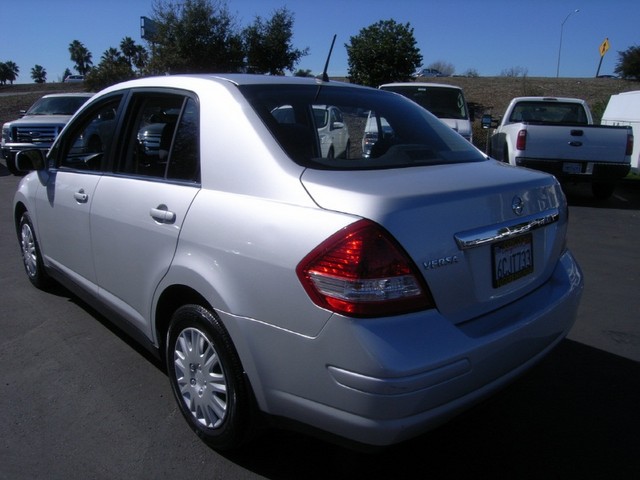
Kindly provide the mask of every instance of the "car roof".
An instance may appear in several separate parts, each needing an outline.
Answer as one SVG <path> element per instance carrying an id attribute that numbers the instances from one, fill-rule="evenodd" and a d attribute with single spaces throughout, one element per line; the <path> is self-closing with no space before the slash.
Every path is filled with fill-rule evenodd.
<path id="1" fill-rule="evenodd" d="M 96 94 L 95 93 L 87 92 L 72 92 L 68 93 L 57 93 L 47 94 L 40 98 L 64 97 L 91 97 Z"/>
<path id="2" fill-rule="evenodd" d="M 394 86 L 409 87 L 416 87 L 445 88 L 456 89 L 461 90 L 461 87 L 453 85 L 439 83 L 419 82 L 395 82 L 391 83 L 383 84 L 378 88 Z"/>
<path id="3" fill-rule="evenodd" d="M 371 88 L 344 82 L 332 81 L 326 82 L 316 78 L 309 77 L 279 76 L 248 74 L 187 74 L 185 75 L 169 75 L 143 78 L 127 81 L 107 88 L 102 92 L 116 91 L 124 88 L 147 87 L 202 88 L 209 82 L 221 84 L 232 84 L 237 86 L 250 85 L 326 85 L 366 89 Z"/>

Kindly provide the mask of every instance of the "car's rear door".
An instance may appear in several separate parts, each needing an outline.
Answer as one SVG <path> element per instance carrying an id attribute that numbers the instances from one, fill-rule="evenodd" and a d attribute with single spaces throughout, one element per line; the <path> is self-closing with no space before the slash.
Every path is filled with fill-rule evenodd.
<path id="1" fill-rule="evenodd" d="M 196 99 L 176 92 L 133 92 L 126 112 L 122 146 L 118 155 L 114 173 L 103 178 L 97 188 L 92 208 L 91 231 L 96 277 L 101 297 L 139 329 L 149 334 L 148 320 L 154 291 L 161 278 L 165 275 L 173 258 L 183 221 L 192 202 L 199 191 L 198 110 Z M 154 132 L 159 138 L 149 139 L 149 132 Z"/>

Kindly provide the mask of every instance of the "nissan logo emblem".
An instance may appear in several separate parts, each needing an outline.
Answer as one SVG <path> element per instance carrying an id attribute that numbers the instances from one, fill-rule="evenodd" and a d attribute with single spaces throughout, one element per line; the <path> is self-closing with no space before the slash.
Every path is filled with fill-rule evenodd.
<path id="1" fill-rule="evenodd" d="M 521 215 L 523 211 L 524 207 L 524 202 L 520 196 L 515 196 L 512 200 L 512 208 L 513 212 L 517 215 Z"/>

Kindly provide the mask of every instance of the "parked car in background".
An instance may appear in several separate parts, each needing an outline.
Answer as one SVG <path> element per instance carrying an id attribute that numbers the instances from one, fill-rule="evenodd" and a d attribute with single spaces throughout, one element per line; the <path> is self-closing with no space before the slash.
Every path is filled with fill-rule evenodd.
<path id="1" fill-rule="evenodd" d="M 380 85 L 380 89 L 398 93 L 412 100 L 429 111 L 470 142 L 474 141 L 472 128 L 473 114 L 469 111 L 463 90 L 459 87 L 451 85 L 433 83 L 411 82 L 404 83 L 392 83 Z"/>
<path id="2" fill-rule="evenodd" d="M 419 68 L 414 72 L 412 76 L 415 78 L 424 77 L 441 77 L 448 76 L 443 74 L 443 73 L 436 69 L 430 68 Z"/>
<path id="3" fill-rule="evenodd" d="M 320 153 L 322 157 L 333 158 L 337 157 L 348 158 L 350 147 L 350 140 L 348 128 L 344 121 L 342 113 L 338 107 L 323 105 L 313 105 L 313 120 L 318 133 L 318 139 L 320 146 Z M 299 121 L 296 117 L 296 109 L 290 105 L 277 107 L 272 113 L 281 126 L 288 128 L 295 128 Z"/>
<path id="4" fill-rule="evenodd" d="M 9 171 L 14 174 L 18 173 L 15 164 L 15 156 L 18 151 L 31 148 L 37 148 L 47 151 L 66 123 L 82 104 L 86 102 L 93 94 L 89 93 L 65 93 L 63 94 L 52 94 L 46 95 L 39 99 L 25 112 L 21 118 L 5 123 L 2 127 L 2 137 L 0 146 L 2 155 L 5 159 Z"/>
<path id="5" fill-rule="evenodd" d="M 509 104 L 500 122 L 490 136 L 489 153 L 495 158 L 511 164 L 541 170 L 553 174 L 560 180 L 566 182 L 586 182 L 591 184 L 593 195 L 600 200 L 611 197 L 618 181 L 629 173 L 634 140 L 632 127 L 594 125 L 591 113 L 586 102 L 582 99 L 555 97 L 515 97 Z"/>
<path id="6" fill-rule="evenodd" d="M 69 75 L 64 79 L 64 83 L 82 83 L 86 80 L 85 79 L 84 75 Z"/>
<path id="7" fill-rule="evenodd" d="M 631 155 L 630 169 L 636 174 L 640 174 L 640 90 L 625 92 L 619 94 L 611 95 L 602 117 L 601 124 L 612 126 L 624 126 L 631 127 L 634 137 L 633 149 Z"/>
<path id="8" fill-rule="evenodd" d="M 567 335 L 574 322 L 583 286 L 582 272 L 566 246 L 568 210 L 560 185 L 550 174 L 506 166 L 490 159 L 428 111 L 398 94 L 349 84 L 298 77 L 219 75 L 146 77 L 110 87 L 95 96 L 74 115 L 45 157 L 39 148 L 18 153 L 17 167 L 38 170 L 23 177 L 13 200 L 15 224 L 27 278 L 38 288 L 56 278 L 164 361 L 176 403 L 190 427 L 209 445 L 224 450 L 242 445 L 260 425 L 303 425 L 334 438 L 374 446 L 392 445 L 429 430 L 490 395 L 533 366 Z M 339 158 L 322 149 L 318 106 L 335 106 L 352 141 L 350 158 Z M 368 157 L 359 147 L 365 134 L 365 114 L 379 126 L 384 118 L 391 134 L 377 141 Z M 86 150 L 83 140 L 99 121 L 106 131 L 100 152 Z M 147 126 L 160 138 L 157 150 L 144 143 Z"/>

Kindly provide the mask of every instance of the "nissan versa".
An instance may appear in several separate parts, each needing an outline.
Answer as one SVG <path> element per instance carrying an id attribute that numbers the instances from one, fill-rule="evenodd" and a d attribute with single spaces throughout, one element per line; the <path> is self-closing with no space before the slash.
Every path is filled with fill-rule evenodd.
<path id="1" fill-rule="evenodd" d="M 375 89 L 313 79 L 242 75 L 197 75 L 138 79 L 108 88 L 93 97 L 72 118 L 46 155 L 36 149 L 19 153 L 17 167 L 34 171 L 21 179 L 14 201 L 15 224 L 28 279 L 41 289 L 55 278 L 163 358 L 178 406 L 192 429 L 214 449 L 240 446 L 264 420 L 306 426 L 339 439 L 375 446 L 391 445 L 423 433 L 489 395 L 535 364 L 566 336 L 574 322 L 583 286 L 583 274 L 566 246 L 567 204 L 558 182 L 550 175 L 503 164 L 488 158 L 426 110 L 400 95 Z M 320 138 L 322 129 L 349 131 L 348 153 L 330 155 Z M 366 124 L 375 125 L 380 133 L 364 157 L 362 139 Z M 341 120 L 318 126 L 317 110 L 332 108 L 341 113 Z"/>

